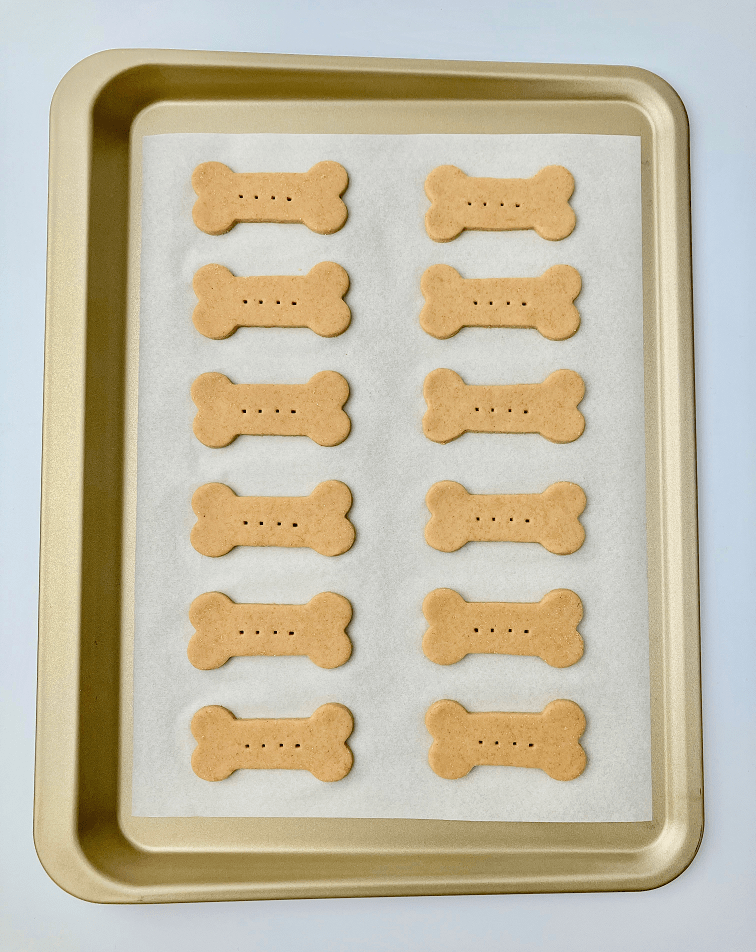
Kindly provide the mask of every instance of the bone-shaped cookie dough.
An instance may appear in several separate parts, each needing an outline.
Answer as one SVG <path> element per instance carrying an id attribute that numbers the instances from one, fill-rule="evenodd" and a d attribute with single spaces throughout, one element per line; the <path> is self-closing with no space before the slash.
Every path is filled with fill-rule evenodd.
<path id="1" fill-rule="evenodd" d="M 582 600 L 573 592 L 566 589 L 553 590 L 536 603 L 467 602 L 456 592 L 450 589 L 436 589 L 425 597 L 422 608 L 429 625 L 422 642 L 423 651 L 429 660 L 442 665 L 454 664 L 469 654 L 498 654 L 539 657 L 553 667 L 567 667 L 577 662 L 583 656 L 583 640 L 576 628 L 583 615 Z"/>
<path id="2" fill-rule="evenodd" d="M 428 408 L 422 420 L 425 436 L 437 443 L 447 443 L 468 431 L 482 433 L 537 433 L 554 443 L 569 443 L 579 438 L 584 431 L 585 421 L 577 406 L 584 397 L 585 387 L 581 376 L 572 370 L 559 370 L 552 373 L 540 384 L 492 385 L 467 385 L 457 373 L 448 369 L 436 369 L 426 376 L 423 391 Z"/>
<path id="3" fill-rule="evenodd" d="M 421 288 L 425 301 L 419 318 L 422 328 L 430 335 L 440 339 L 452 337 L 463 327 L 533 328 L 549 340 L 564 340 L 574 336 L 580 325 L 580 314 L 573 302 L 581 291 L 582 283 L 578 272 L 569 265 L 555 265 L 538 277 L 488 278 L 463 278 L 456 269 L 448 265 L 438 264 L 427 268 L 421 279 Z"/>
<path id="4" fill-rule="evenodd" d="M 220 667 L 232 657 L 247 656 L 307 656 L 319 667 L 331 669 L 344 664 L 352 653 L 352 644 L 345 630 L 352 617 L 351 603 L 343 596 L 329 592 L 320 593 L 305 604 L 238 604 L 220 592 L 207 592 L 195 598 L 189 610 L 189 618 L 196 630 L 189 642 L 187 651 L 190 662 L 197 668 L 207 670 Z"/>
<path id="5" fill-rule="evenodd" d="M 555 483 L 539 494 L 471 495 L 464 486 L 454 481 L 444 481 L 433 484 L 426 496 L 426 505 L 432 515 L 425 529 L 425 540 L 435 549 L 447 552 L 456 551 L 470 541 L 492 541 L 537 542 L 552 553 L 563 555 L 578 551 L 585 538 L 585 531 L 578 517 L 586 507 L 586 495 L 580 487 L 570 482 Z"/>
<path id="6" fill-rule="evenodd" d="M 348 186 L 348 175 L 343 166 L 333 161 L 322 161 L 303 173 L 236 173 L 220 162 L 206 162 L 196 167 L 192 175 L 192 186 L 198 197 L 192 209 L 193 220 L 199 229 L 210 235 L 226 234 L 237 222 L 259 222 L 302 223 L 316 233 L 327 235 L 341 230 L 347 218 L 347 209 L 340 197 Z"/>
<path id="7" fill-rule="evenodd" d="M 230 270 L 218 264 L 208 264 L 198 270 L 193 277 L 193 289 L 198 299 L 193 314 L 194 327 L 204 336 L 217 341 L 229 337 L 240 327 L 271 327 L 294 328 L 306 327 L 322 337 L 335 337 L 344 332 L 350 324 L 351 310 L 343 298 L 349 288 L 349 274 L 335 262 L 325 261 L 314 266 L 304 276 L 234 276 Z"/>
<path id="8" fill-rule="evenodd" d="M 353 718 L 348 708 L 338 703 L 329 703 L 318 707 L 309 718 L 267 719 L 238 719 L 224 707 L 215 705 L 202 708 L 192 717 L 191 730 L 198 744 L 191 757 L 192 768 L 197 776 L 208 781 L 224 780 L 238 769 L 293 769 L 308 770 L 319 780 L 329 782 L 341 780 L 349 773 L 353 763 L 353 755 L 346 742 L 353 730 Z"/>
<path id="9" fill-rule="evenodd" d="M 555 780 L 565 781 L 577 778 L 585 770 L 586 756 L 579 740 L 587 725 L 581 707 L 572 701 L 560 699 L 550 702 L 541 713 L 504 713 L 498 712 L 470 713 L 458 702 L 451 700 L 438 700 L 427 710 L 425 724 L 434 739 L 429 751 L 429 764 L 436 774 L 446 779 L 458 779 L 468 774 L 473 767 L 486 765 L 499 766 L 538 767 Z"/>
<path id="10" fill-rule="evenodd" d="M 287 497 L 237 496 L 226 484 L 208 483 L 198 488 L 192 498 L 192 508 L 198 519 L 191 531 L 191 544 L 201 554 L 212 557 L 223 556 L 237 546 L 308 547 L 323 555 L 334 556 L 342 554 L 351 548 L 355 537 L 355 528 L 345 516 L 352 504 L 352 494 L 345 484 L 336 480 L 328 480 L 319 484 L 308 497 Z"/>
<path id="11" fill-rule="evenodd" d="M 324 371 L 314 375 L 307 384 L 234 384 L 222 373 L 205 373 L 196 378 L 191 387 L 191 396 L 198 409 L 193 426 L 194 433 L 203 444 L 210 447 L 225 447 L 239 435 L 270 435 L 307 436 L 322 446 L 335 446 L 347 438 L 351 427 L 350 419 L 342 408 L 349 395 L 349 387 L 346 380 L 336 371 Z"/>
<path id="12" fill-rule="evenodd" d="M 465 230 L 501 231 L 534 229 L 539 236 L 549 240 L 560 240 L 571 234 L 576 224 L 575 214 L 569 203 L 574 187 L 574 178 L 567 169 L 556 165 L 545 167 L 529 179 L 471 178 L 453 164 L 434 168 L 425 180 L 425 191 L 432 204 L 425 217 L 426 230 L 430 238 L 440 243 L 455 239 Z"/>

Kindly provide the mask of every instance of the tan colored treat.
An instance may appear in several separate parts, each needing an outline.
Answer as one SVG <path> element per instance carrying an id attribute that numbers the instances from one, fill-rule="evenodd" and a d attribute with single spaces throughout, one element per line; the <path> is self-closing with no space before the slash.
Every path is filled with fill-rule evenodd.
<path id="1" fill-rule="evenodd" d="M 542 713 L 469 713 L 458 701 L 441 700 L 433 704 L 426 713 L 425 723 L 434 740 L 429 751 L 429 764 L 436 774 L 446 779 L 457 779 L 465 776 L 473 767 L 485 765 L 498 766 L 537 767 L 554 779 L 564 781 L 575 779 L 585 770 L 586 755 L 578 740 L 586 728 L 585 717 L 580 707 L 572 701 L 559 699 L 549 703 Z"/>
<path id="2" fill-rule="evenodd" d="M 198 197 L 192 209 L 193 220 L 199 229 L 208 234 L 219 235 L 226 233 L 238 222 L 255 222 L 302 223 L 315 232 L 325 235 L 334 233 L 342 228 L 347 218 L 347 209 L 340 197 L 348 186 L 348 175 L 343 166 L 333 160 L 317 163 L 306 173 L 236 173 L 220 162 L 206 162 L 196 167 L 192 175 L 192 186 Z"/>
<path id="3" fill-rule="evenodd" d="M 232 657 L 247 656 L 307 656 L 318 666 L 329 669 L 341 666 L 351 657 L 352 645 L 345 629 L 352 617 L 351 603 L 343 596 L 329 592 L 320 593 L 304 605 L 280 604 L 237 604 L 220 592 L 207 592 L 195 598 L 189 610 L 190 620 L 196 630 L 189 643 L 187 652 L 190 661 L 196 668 L 207 670 L 220 667 Z"/>
<path id="4" fill-rule="evenodd" d="M 574 336 L 580 325 L 580 314 L 573 302 L 583 288 L 580 275 L 572 266 L 556 265 L 545 271 L 540 277 L 488 278 L 462 278 L 457 270 L 448 265 L 438 264 L 427 268 L 421 279 L 421 290 L 426 300 L 419 317 L 422 328 L 429 334 L 439 339 L 446 339 L 455 335 L 462 327 L 533 328 L 549 340 L 564 340 Z"/>
<path id="5" fill-rule="evenodd" d="M 192 768 L 197 776 L 208 781 L 224 780 L 238 769 L 292 769 L 309 770 L 318 780 L 331 782 L 343 779 L 349 772 L 353 763 L 353 755 L 346 742 L 353 730 L 353 718 L 348 708 L 338 703 L 329 703 L 318 707 L 309 718 L 273 719 L 238 719 L 223 706 L 205 706 L 192 717 L 191 730 L 198 744 L 192 755 Z"/>
<path id="6" fill-rule="evenodd" d="M 559 370 L 552 373 L 540 384 L 492 385 L 467 385 L 457 373 L 448 369 L 436 369 L 426 376 L 423 391 L 428 407 L 423 419 L 423 429 L 427 438 L 439 443 L 448 443 L 466 432 L 491 433 L 537 433 L 554 443 L 569 443 L 579 438 L 585 429 L 585 419 L 577 407 L 586 392 L 581 375 L 571 370 Z"/>
<path id="7" fill-rule="evenodd" d="M 191 544 L 201 554 L 214 557 L 225 555 L 238 545 L 253 546 L 309 547 L 323 555 L 334 556 L 342 554 L 351 548 L 355 537 L 354 525 L 345 517 L 352 504 L 352 494 L 345 484 L 336 480 L 328 480 L 319 484 L 308 497 L 287 497 L 237 496 L 226 484 L 208 483 L 198 488 L 192 498 L 192 508 L 198 518 L 191 531 Z"/>
<path id="8" fill-rule="evenodd" d="M 467 602 L 456 592 L 450 589 L 436 589 L 427 595 L 423 603 L 423 612 L 430 626 L 425 633 L 422 644 L 426 658 L 438 664 L 447 665 L 456 663 L 469 654 L 497 654 L 539 657 L 551 666 L 562 668 L 576 663 L 583 656 L 583 640 L 576 628 L 583 615 L 582 601 L 574 592 L 566 589 L 553 590 L 536 603 Z"/>
<path id="9" fill-rule="evenodd" d="M 585 531 L 578 517 L 586 507 L 586 495 L 580 487 L 570 482 L 555 483 L 539 494 L 471 495 L 464 486 L 454 481 L 444 481 L 433 484 L 426 496 L 426 504 L 432 516 L 425 528 L 425 538 L 429 545 L 441 551 L 452 552 L 472 541 L 538 542 L 550 552 L 562 555 L 573 553 L 581 547 L 585 538 Z"/>
<path id="10" fill-rule="evenodd" d="M 534 229 L 539 236 L 549 240 L 560 240 L 571 234 L 576 224 L 575 214 L 568 202 L 574 190 L 574 178 L 567 169 L 556 165 L 546 167 L 528 179 L 472 178 L 452 164 L 434 168 L 425 180 L 425 191 L 432 204 L 425 217 L 426 230 L 432 241 L 443 242 L 453 240 L 466 230 L 504 231 Z"/>
<path id="11" fill-rule="evenodd" d="M 196 378 L 191 387 L 191 396 L 198 409 L 193 426 L 194 433 L 203 444 L 210 447 L 225 447 L 239 435 L 270 435 L 307 436 L 322 446 L 335 446 L 347 438 L 351 427 L 350 419 L 342 408 L 349 396 L 349 385 L 341 375 L 334 371 L 324 371 L 314 375 L 307 384 L 234 384 L 222 373 L 205 373 Z"/>
<path id="12" fill-rule="evenodd" d="M 193 314 L 194 327 L 205 337 L 217 340 L 228 338 L 240 327 L 278 327 L 293 328 L 306 327 L 323 337 L 334 337 L 343 333 L 351 322 L 351 310 L 343 298 L 349 288 L 349 274 L 335 262 L 325 261 L 316 265 L 304 276 L 234 276 L 230 270 L 218 264 L 209 264 L 196 271 L 193 280 L 193 289 L 198 299 Z"/>

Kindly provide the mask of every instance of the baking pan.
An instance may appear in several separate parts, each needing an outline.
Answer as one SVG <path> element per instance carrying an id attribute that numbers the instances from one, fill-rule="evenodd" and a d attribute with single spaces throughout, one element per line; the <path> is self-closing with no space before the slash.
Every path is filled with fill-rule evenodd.
<path id="1" fill-rule="evenodd" d="M 52 104 L 51 137 L 35 822 L 35 842 L 43 866 L 58 884 L 80 898 L 102 902 L 152 902 L 273 898 L 647 889 L 662 885 L 681 873 L 694 857 L 703 829 L 688 141 L 686 112 L 674 91 L 656 75 L 635 68 L 388 60 L 121 49 L 95 55 L 74 67 L 61 82 Z M 133 614 L 141 138 L 167 132 L 515 133 L 585 133 L 641 136 L 643 221 L 644 334 L 653 800 L 653 821 L 638 823 L 522 823 L 371 819 L 143 818 L 131 817 L 131 681 Z"/>

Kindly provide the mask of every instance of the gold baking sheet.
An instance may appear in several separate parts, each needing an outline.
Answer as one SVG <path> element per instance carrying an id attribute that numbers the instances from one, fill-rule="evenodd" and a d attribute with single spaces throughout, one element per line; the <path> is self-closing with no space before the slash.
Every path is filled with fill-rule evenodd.
<path id="1" fill-rule="evenodd" d="M 104 902 L 590 890 L 652 888 L 678 875 L 694 856 L 702 831 L 700 692 L 687 119 L 677 95 L 655 75 L 632 68 L 461 63 L 167 51 L 111 51 L 84 60 L 64 78 L 52 102 L 35 836 L 42 863 L 59 885 L 82 898 Z M 150 133 L 199 132 L 483 133 L 576 132 L 641 136 L 642 164 L 648 529 L 654 821 L 646 823 L 576 824 L 333 819 L 133 818 L 130 814 L 131 674 L 139 261 L 139 161 L 142 137 Z"/>

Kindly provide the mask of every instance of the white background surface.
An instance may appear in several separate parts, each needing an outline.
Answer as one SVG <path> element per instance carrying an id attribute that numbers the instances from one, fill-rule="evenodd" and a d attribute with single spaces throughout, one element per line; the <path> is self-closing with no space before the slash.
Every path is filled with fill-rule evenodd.
<path id="1" fill-rule="evenodd" d="M 10 950 L 182 950 L 315 950 L 479 950 L 612 952 L 616 950 L 749 952 L 754 948 L 756 875 L 754 673 L 756 665 L 752 601 L 754 569 L 754 443 L 756 314 L 750 276 L 756 258 L 753 159 L 756 143 L 752 97 L 756 75 L 756 12 L 750 0 L 722 3 L 644 0 L 511 3 L 489 0 L 470 7 L 461 2 L 303 3 L 215 2 L 12 2 L 0 6 L 2 162 L 0 314 L 3 324 L 0 372 L 2 487 L 0 591 L 2 596 L 2 764 L 0 948 Z M 707 832 L 697 858 L 680 878 L 662 889 L 642 894 L 473 897 L 122 907 L 91 906 L 66 895 L 48 879 L 34 855 L 31 833 L 38 527 L 48 109 L 56 83 L 75 62 L 98 49 L 132 46 L 445 58 L 628 64 L 652 69 L 673 84 L 683 98 L 691 118 L 699 460 Z"/>
<path id="2" fill-rule="evenodd" d="M 133 815 L 142 816 L 309 816 L 600 822 L 651 820 L 640 169 L 640 138 L 620 136 L 504 136 L 190 135 L 148 136 L 143 145 L 137 534 L 135 596 Z M 423 717 L 434 700 L 454 697 L 470 711 L 541 711 L 554 698 L 570 698 L 585 711 L 587 769 L 570 783 L 557 782 L 539 770 L 474 770 L 454 783 L 436 776 L 426 763 L 430 741 Z M 306 658 L 234 658 L 214 671 L 198 671 L 187 660 L 188 606 L 204 591 L 221 591 L 237 602 L 304 603 L 320 591 L 335 591 L 351 599 L 353 655 L 345 666 L 326 672 Z M 583 599 L 585 656 L 570 668 L 554 669 L 538 658 L 476 655 L 449 666 L 433 665 L 421 652 L 423 596 L 445 585 L 471 601 L 539 601 L 550 589 L 570 588 Z M 191 716 L 206 704 L 222 704 L 239 717 L 310 717 L 317 704 L 343 702 L 355 716 L 353 770 L 338 783 L 323 784 L 306 771 L 238 771 L 219 784 L 202 781 L 191 770 Z M 330 478 L 343 480 L 352 491 L 356 540 L 350 551 L 331 559 L 306 548 L 238 547 L 219 559 L 202 556 L 189 543 L 192 492 L 203 484 L 221 481 L 240 495 L 304 496 Z M 235 274 L 297 274 L 325 259 L 338 262 L 350 276 L 351 327 L 334 339 L 321 338 L 307 330 L 242 328 L 224 341 L 208 340 L 191 325 L 193 273 L 210 262 L 226 266 Z M 301 383 L 325 369 L 340 372 L 350 383 L 351 434 L 337 447 L 321 447 L 308 438 L 242 436 L 222 449 L 203 446 L 192 433 L 191 382 L 203 372 L 222 372 L 236 383 Z M 441 342 L 420 328 L 421 274 L 436 262 L 456 266 L 466 277 L 537 275 L 559 263 L 573 265 L 582 277 L 580 330 L 567 341 L 549 341 L 532 329 L 469 328 Z M 423 434 L 422 381 L 437 367 L 452 367 L 469 383 L 539 383 L 557 369 L 569 367 L 584 377 L 586 430 L 578 440 L 560 446 L 536 434 L 466 434 L 443 446 Z M 339 162 L 349 171 L 347 223 L 328 237 L 290 224 L 240 225 L 221 236 L 206 236 L 192 222 L 191 171 L 202 161 L 220 161 L 234 169 L 305 171 L 324 158 Z M 429 240 L 424 226 L 426 174 L 434 167 L 452 163 L 472 175 L 526 177 L 556 162 L 570 169 L 577 183 L 571 202 L 579 224 L 564 241 L 545 241 L 533 231 L 501 233 L 467 231 L 444 245 Z M 560 480 L 571 480 L 586 492 L 585 542 L 576 553 L 559 557 L 537 544 L 468 544 L 455 553 L 438 552 L 424 541 L 427 490 L 442 479 L 458 481 L 472 493 L 539 493 Z"/>

